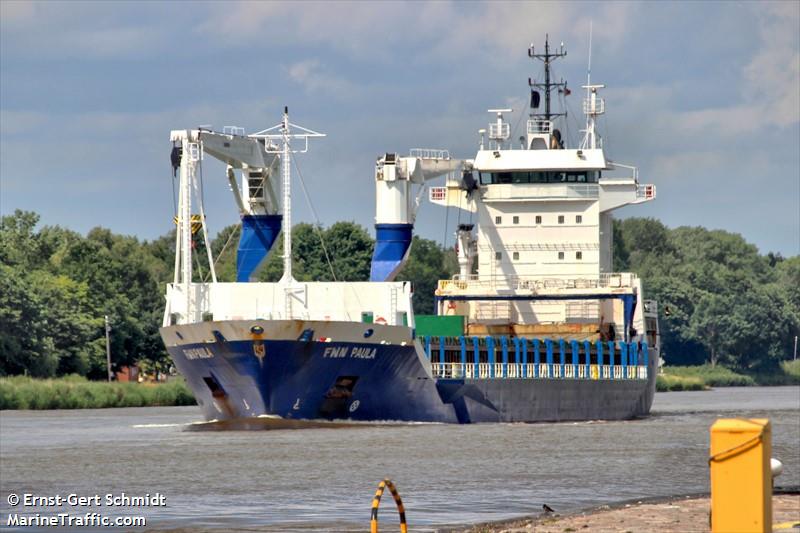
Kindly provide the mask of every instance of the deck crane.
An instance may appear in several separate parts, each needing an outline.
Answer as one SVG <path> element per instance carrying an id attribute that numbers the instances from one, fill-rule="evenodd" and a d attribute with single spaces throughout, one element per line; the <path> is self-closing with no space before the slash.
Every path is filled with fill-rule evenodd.
<path id="1" fill-rule="evenodd" d="M 190 216 L 192 190 L 198 197 L 196 171 L 205 153 L 227 164 L 226 175 L 241 216 L 242 226 L 237 255 L 237 282 L 250 281 L 258 271 L 281 229 L 282 217 L 278 212 L 279 205 L 274 183 L 280 159 L 270 141 L 256 135 L 247 137 L 242 128 L 226 127 L 221 133 L 202 128 L 194 130 L 173 130 L 169 139 L 173 142 L 172 161 L 174 171 L 180 170 L 180 198 L 177 217 L 178 231 L 176 263 L 180 263 L 181 269 L 176 268 L 176 282 L 191 283 L 191 227 L 194 217 Z M 202 203 L 200 220 L 206 241 L 208 241 Z M 214 282 L 216 278 L 209 250 L 209 261 Z M 236 170 L 241 172 L 241 183 L 237 183 Z"/>
<path id="2" fill-rule="evenodd" d="M 370 281 L 392 281 L 408 259 L 415 216 L 424 187 L 420 191 L 417 196 L 412 195 L 414 185 L 424 186 L 427 181 L 460 169 L 464 162 L 450 157 L 449 153 L 445 150 L 413 149 L 409 156 L 400 157 L 395 153 L 386 153 L 378 159 L 375 169 L 376 193 L 376 243 L 372 259 Z"/>

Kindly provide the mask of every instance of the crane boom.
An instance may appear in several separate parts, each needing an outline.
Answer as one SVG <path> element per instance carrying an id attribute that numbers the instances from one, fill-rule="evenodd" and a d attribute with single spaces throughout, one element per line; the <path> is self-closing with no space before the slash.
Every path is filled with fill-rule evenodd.
<path id="1" fill-rule="evenodd" d="M 393 153 L 387 153 L 378 159 L 375 170 L 376 190 L 376 244 L 372 259 L 370 281 L 392 281 L 408 259 L 417 207 L 412 185 L 424 186 L 425 182 L 457 170 L 462 167 L 462 161 L 450 157 L 448 152 L 443 150 L 413 150 L 410 156 L 400 157 Z"/>
<path id="2" fill-rule="evenodd" d="M 191 281 L 190 234 L 191 217 L 188 215 L 194 178 L 194 168 L 201 164 L 202 155 L 207 154 L 227 164 L 226 176 L 241 216 L 242 227 L 237 254 L 237 282 L 250 281 L 262 264 L 280 231 L 282 218 L 278 211 L 278 202 L 273 179 L 281 157 L 272 151 L 275 147 L 263 139 L 244 135 L 240 128 L 231 128 L 230 132 L 217 132 L 201 128 L 194 130 L 173 130 L 169 139 L 174 143 L 173 155 L 179 142 L 180 148 L 173 160 L 173 167 L 181 170 L 181 187 L 186 193 L 182 195 L 183 205 L 182 214 L 178 216 L 180 263 L 185 264 L 183 277 Z M 199 156 L 192 156 L 187 149 L 192 145 Z M 241 172 L 241 184 L 237 183 L 236 170 Z M 192 157 L 191 168 L 185 166 L 188 157 Z M 208 239 L 203 223 L 204 237 Z"/>

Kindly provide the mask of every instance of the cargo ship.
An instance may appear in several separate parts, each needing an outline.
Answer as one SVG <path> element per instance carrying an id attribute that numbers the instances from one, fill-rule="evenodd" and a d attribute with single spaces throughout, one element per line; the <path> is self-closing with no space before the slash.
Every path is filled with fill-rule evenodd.
<path id="1" fill-rule="evenodd" d="M 566 114 L 552 110 L 551 96 L 568 96 L 567 83 L 552 81 L 551 63 L 565 54 L 562 46 L 554 52 L 546 40 L 543 53 L 529 47 L 528 56 L 543 63 L 544 73 L 540 81 L 529 79 L 530 107 L 524 132 L 515 141 L 506 118 L 512 109 L 489 109 L 494 120 L 483 130 L 474 159 L 454 159 L 446 150 L 414 149 L 406 156 L 388 152 L 377 159 L 375 170 L 376 204 L 376 239 L 369 282 L 301 282 L 292 277 L 291 202 L 293 153 L 308 151 L 310 141 L 324 135 L 289 122 L 288 108 L 277 126 L 248 135 L 241 128 L 172 130 L 172 167 L 180 175 L 174 279 L 167 287 L 162 339 L 178 370 L 185 376 L 207 420 L 250 420 L 264 418 L 287 420 L 414 421 L 450 423 L 533 422 L 626 419 L 648 415 L 653 400 L 659 357 L 659 337 L 656 302 L 644 299 L 641 280 L 634 274 L 613 272 L 612 210 L 655 199 L 655 186 L 640 184 L 637 168 L 607 160 L 595 122 L 606 110 L 597 85 L 588 76 L 582 108 L 587 120 L 578 146 L 569 147 L 557 124 Z M 437 284 L 434 315 L 414 316 L 412 282 L 394 280 L 409 258 L 415 215 L 426 190 L 429 202 L 460 212 L 455 228 L 459 273 Z M 226 173 L 241 219 L 236 282 L 217 281 L 202 201 L 201 164 L 207 154 L 227 163 Z M 277 237 L 283 237 L 283 277 L 275 284 L 254 281 Z M 209 268 L 207 282 L 193 271 L 194 233 L 204 238 Z M 444 177 L 444 186 L 429 187 L 428 181 Z"/>

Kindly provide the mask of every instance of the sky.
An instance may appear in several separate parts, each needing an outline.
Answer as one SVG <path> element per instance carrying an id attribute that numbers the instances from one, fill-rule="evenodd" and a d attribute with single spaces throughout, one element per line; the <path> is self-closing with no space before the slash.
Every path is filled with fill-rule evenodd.
<path id="1" fill-rule="evenodd" d="M 24 2 L 1 0 L 0 5 L 0 214 L 22 209 L 39 212 L 43 224 L 64 226 L 84 233 L 97 225 L 150 240 L 170 231 L 174 209 L 169 130 L 236 124 L 251 133 L 276 124 L 288 104 L 292 122 L 328 134 L 297 160 L 322 225 L 350 219 L 372 230 L 374 222 L 374 166 L 377 155 L 420 147 L 447 149 L 456 158 L 474 158 L 479 134 L 491 118 L 486 109 L 511 106 L 510 124 L 524 124 L 529 77 L 540 79 L 543 67 L 526 56 L 530 43 L 540 49 L 548 33 L 552 44 L 564 43 L 568 55 L 554 63 L 554 76 L 569 83 L 567 132 L 574 140 L 585 118 L 579 113 L 589 57 L 589 33 L 592 26 L 591 81 L 605 83 L 606 113 L 599 125 L 608 158 L 639 167 L 640 181 L 657 185 L 656 201 L 620 209 L 615 217 L 653 216 L 670 227 L 701 226 L 739 233 L 761 250 L 790 256 L 800 254 L 800 1 L 759 2 L 426 2 L 67 2 Z M 222 165 L 206 159 L 203 170 L 206 211 L 212 233 L 239 220 Z M 423 202 L 415 231 L 452 247 L 456 214 Z M 303 198 L 294 195 L 294 221 L 315 221 Z"/>

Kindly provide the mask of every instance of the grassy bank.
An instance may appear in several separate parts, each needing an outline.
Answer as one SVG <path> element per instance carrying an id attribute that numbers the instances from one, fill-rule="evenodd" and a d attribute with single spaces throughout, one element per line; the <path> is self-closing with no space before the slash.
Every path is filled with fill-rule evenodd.
<path id="1" fill-rule="evenodd" d="M 694 376 L 679 376 L 667 374 L 661 374 L 657 376 L 656 383 L 656 388 L 657 392 L 679 391 L 694 390 L 704 390 L 708 388 L 705 383 L 701 378 Z"/>
<path id="2" fill-rule="evenodd" d="M 195 405 L 195 400 L 182 378 L 177 378 L 166 383 L 148 384 L 89 381 L 82 377 L 72 376 L 55 379 L 36 379 L 20 376 L 0 378 L 0 410 L 9 409 L 71 409 L 158 406 Z"/>
<path id="3" fill-rule="evenodd" d="M 800 360 L 796 361 L 784 361 L 781 365 L 780 370 L 770 374 L 746 374 L 738 373 L 726 367 L 720 366 L 713 367 L 709 365 L 693 366 L 665 366 L 662 373 L 657 378 L 657 390 L 661 392 L 670 391 L 693 390 L 702 390 L 712 387 L 741 386 L 770 385 L 800 385 Z"/>

